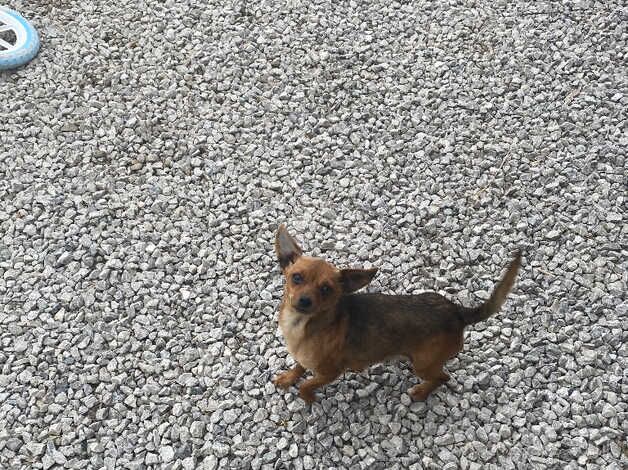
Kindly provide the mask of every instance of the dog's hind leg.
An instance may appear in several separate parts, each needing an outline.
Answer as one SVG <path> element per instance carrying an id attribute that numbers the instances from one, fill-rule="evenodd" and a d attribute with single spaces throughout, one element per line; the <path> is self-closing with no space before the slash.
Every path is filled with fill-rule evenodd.
<path id="1" fill-rule="evenodd" d="M 423 380 L 422 383 L 414 386 L 408 391 L 409 395 L 415 400 L 422 401 L 426 400 L 430 393 L 440 385 L 448 381 L 450 376 L 443 371 L 446 361 L 454 357 L 462 348 L 463 339 L 462 332 L 460 333 L 441 335 L 423 343 L 417 348 L 411 356 L 412 363 L 414 368 L 415 374 Z"/>
<path id="2" fill-rule="evenodd" d="M 436 364 L 426 369 L 415 369 L 415 373 L 423 380 L 420 384 L 413 386 L 408 392 L 412 399 L 419 401 L 423 401 L 427 399 L 431 392 L 439 386 L 449 380 L 449 376 L 442 370 L 442 364 Z"/>

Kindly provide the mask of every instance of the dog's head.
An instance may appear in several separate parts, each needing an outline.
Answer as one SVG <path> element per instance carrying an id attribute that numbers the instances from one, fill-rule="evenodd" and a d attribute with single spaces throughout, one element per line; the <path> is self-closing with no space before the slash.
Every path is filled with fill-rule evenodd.
<path id="1" fill-rule="evenodd" d="M 286 280 L 284 298 L 293 310 L 303 314 L 314 314 L 327 311 L 334 307 L 342 295 L 356 291 L 365 286 L 372 280 L 378 269 L 339 269 L 321 258 L 304 256 L 301 248 L 296 241 L 288 232 L 283 224 L 278 229 L 275 242 L 275 250 L 282 270 Z"/>

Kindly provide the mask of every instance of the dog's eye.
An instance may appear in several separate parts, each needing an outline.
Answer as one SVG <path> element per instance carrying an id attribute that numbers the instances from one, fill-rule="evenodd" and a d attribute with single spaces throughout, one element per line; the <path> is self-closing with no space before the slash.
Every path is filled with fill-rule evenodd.
<path id="1" fill-rule="evenodd" d="M 292 275 L 292 280 L 294 284 L 300 284 L 303 282 L 303 278 L 301 274 L 297 273 L 296 273 Z"/>
<path id="2" fill-rule="evenodd" d="M 332 289 L 328 284 L 324 284 L 320 287 L 320 291 L 322 295 L 328 295 L 330 292 L 331 294 Z"/>

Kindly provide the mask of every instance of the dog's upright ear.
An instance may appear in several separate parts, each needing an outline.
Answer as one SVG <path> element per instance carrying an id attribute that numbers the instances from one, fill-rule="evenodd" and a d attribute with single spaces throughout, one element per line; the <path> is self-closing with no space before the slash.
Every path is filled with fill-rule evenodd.
<path id="1" fill-rule="evenodd" d="M 302 255 L 303 251 L 296 241 L 288 232 L 284 224 L 281 224 L 278 229 L 275 242 L 275 249 L 278 259 L 280 265 L 283 271 L 288 266 L 293 263 Z"/>
<path id="2" fill-rule="evenodd" d="M 359 290 L 371 282 L 377 272 L 377 267 L 372 269 L 341 269 L 341 280 L 342 288 L 344 293 L 350 293 Z"/>

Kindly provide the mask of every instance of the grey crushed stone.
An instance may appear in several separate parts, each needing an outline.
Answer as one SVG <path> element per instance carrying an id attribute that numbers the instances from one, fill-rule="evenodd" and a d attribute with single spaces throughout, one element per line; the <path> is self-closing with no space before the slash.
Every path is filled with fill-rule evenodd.
<path id="1" fill-rule="evenodd" d="M 27 66 L 0 77 L 0 468 L 271 469 L 283 464 L 297 468 L 626 469 L 627 336 L 626 111 L 628 107 L 628 11 L 623 1 L 542 1 L 359 2 L 77 1 L 52 2 L 17 0 L 10 4 L 37 26 L 43 43 L 39 56 Z M 380 271 L 369 290 L 403 294 L 435 289 L 469 305 L 485 299 L 514 248 L 524 249 L 524 265 L 515 290 L 498 316 L 467 331 L 465 350 L 447 366 L 453 379 L 424 403 L 411 403 L 406 390 L 416 383 L 406 363 L 380 365 L 327 386 L 311 410 L 297 398 L 295 389 L 277 391 L 269 379 L 291 364 L 275 324 L 282 283 L 271 248 L 277 223 L 286 221 L 310 254 L 323 255 L 340 265 L 377 266 Z"/>

